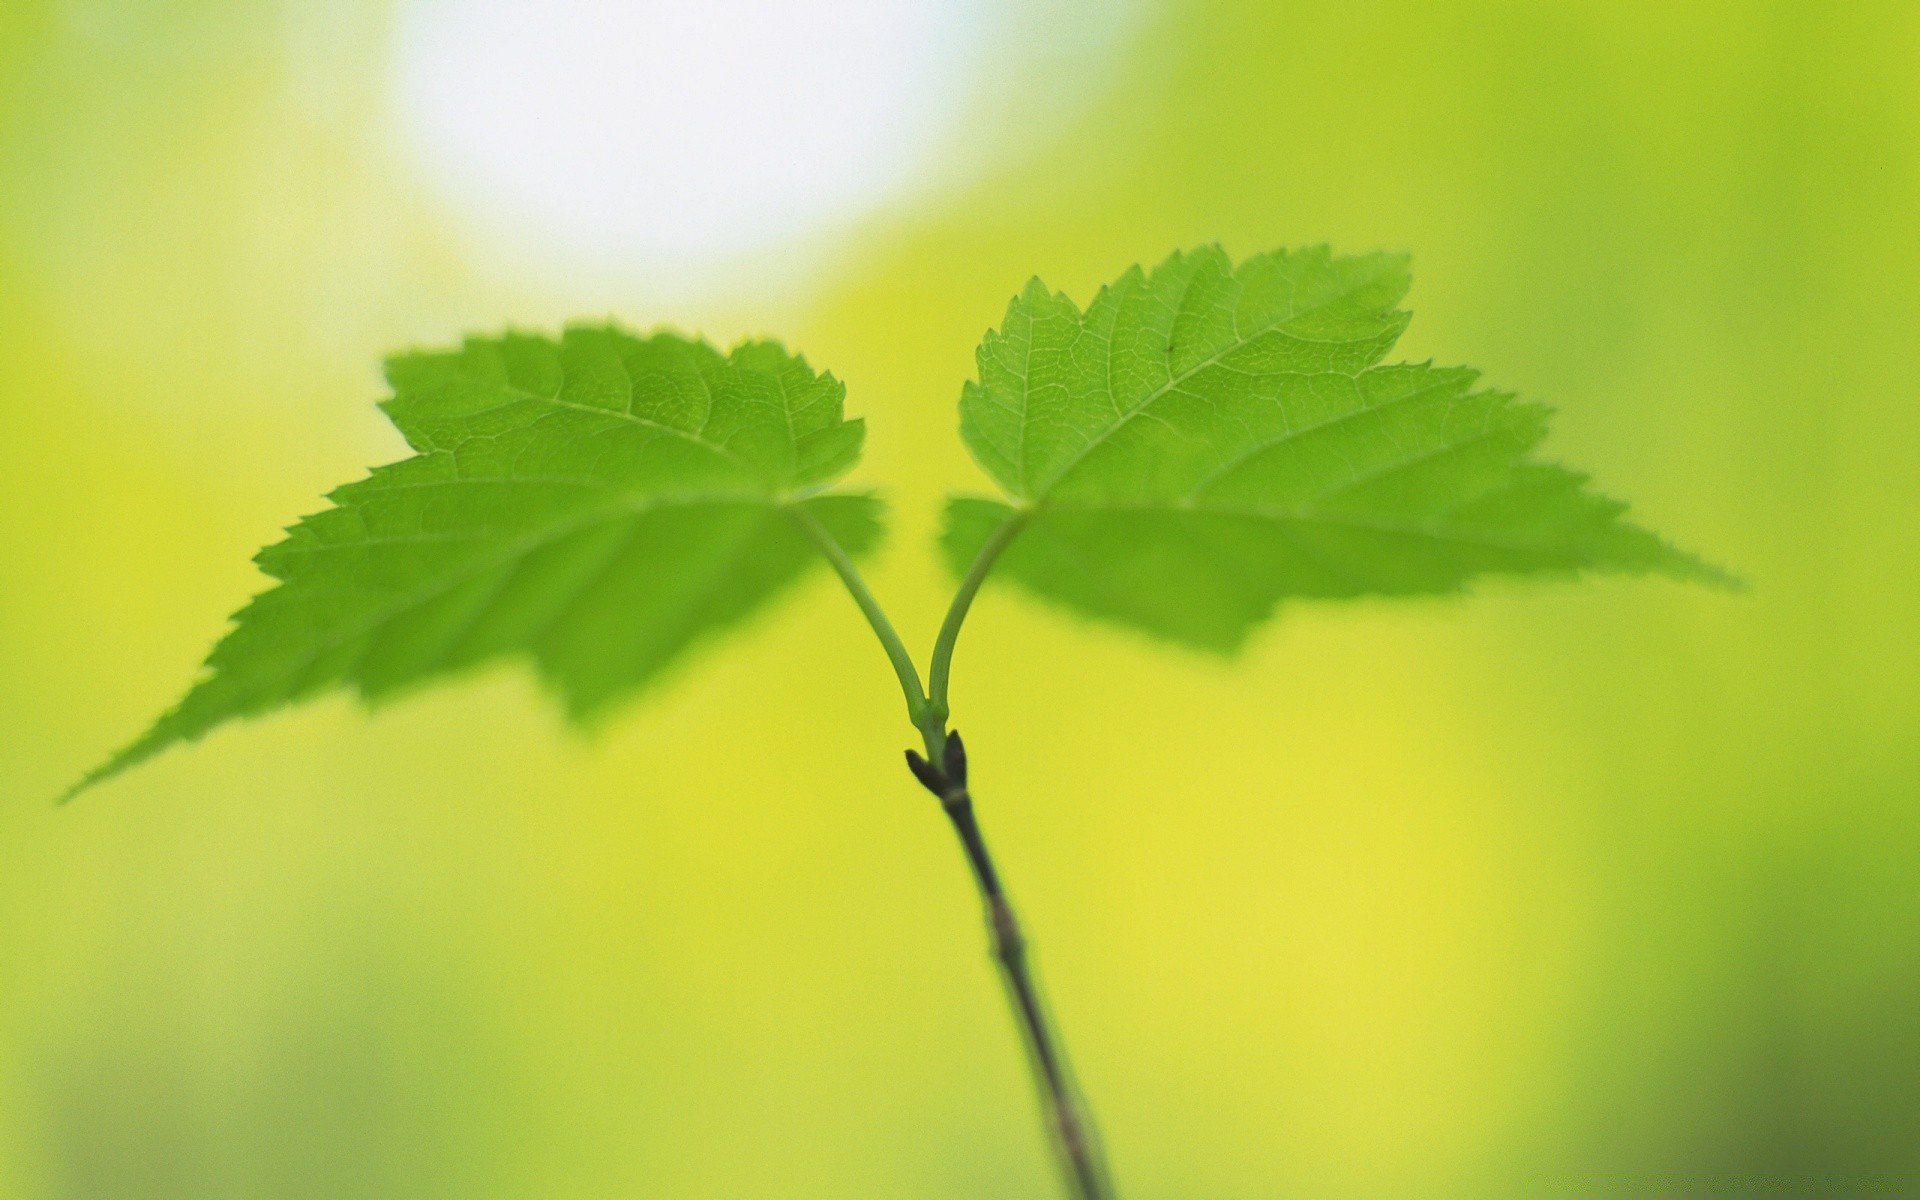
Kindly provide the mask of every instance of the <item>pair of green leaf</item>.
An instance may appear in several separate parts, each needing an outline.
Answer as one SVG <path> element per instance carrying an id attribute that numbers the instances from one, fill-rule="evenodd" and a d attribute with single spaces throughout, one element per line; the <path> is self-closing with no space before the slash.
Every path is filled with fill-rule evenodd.
<path id="1" fill-rule="evenodd" d="M 1621 519 L 1624 506 L 1587 490 L 1584 476 L 1527 457 L 1545 433 L 1547 410 L 1474 387 L 1475 371 L 1419 364 L 1379 365 L 1406 326 L 1407 262 L 1398 256 L 1336 257 L 1324 248 L 1263 254 L 1235 266 L 1216 246 L 1127 272 L 1084 309 L 1034 280 L 985 339 L 960 404 L 965 441 L 1010 500 L 958 498 L 950 506 L 942 546 L 957 574 L 1004 545 L 996 571 L 1069 608 L 1195 646 L 1230 652 L 1284 598 L 1449 592 L 1478 574 L 1615 569 L 1724 582 L 1718 572 Z M 331 493 L 333 507 L 303 520 L 255 560 L 278 584 L 243 608 L 184 701 L 82 783 L 83 788 L 232 718 L 258 714 L 344 683 L 375 699 L 435 676 L 508 655 L 528 654 L 577 720 L 590 719 L 645 683 L 691 644 L 760 608 L 817 557 L 794 517 L 801 508 L 853 556 L 879 543 L 881 507 L 870 495 L 823 490 L 856 462 L 865 429 L 842 415 L 843 385 L 770 341 L 747 341 L 726 355 L 676 335 L 579 326 L 556 340 L 515 334 L 388 362 L 394 396 L 382 406 L 416 454 Z"/>

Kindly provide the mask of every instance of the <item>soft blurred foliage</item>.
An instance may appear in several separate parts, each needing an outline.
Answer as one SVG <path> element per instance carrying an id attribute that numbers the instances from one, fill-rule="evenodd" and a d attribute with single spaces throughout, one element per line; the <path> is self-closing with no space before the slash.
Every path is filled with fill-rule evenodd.
<path id="1" fill-rule="evenodd" d="M 1031 272 L 1080 296 L 1133 261 L 1213 238 L 1237 252 L 1316 241 L 1415 254 L 1409 355 L 1464 363 L 1561 410 L 1551 448 L 1635 502 L 1641 519 L 1749 577 L 1744 597 L 1650 581 L 1489 587 L 1461 600 L 1290 609 L 1232 666 L 1095 628 L 989 590 L 960 650 L 955 697 L 984 806 L 1128 1197 L 1339 1197 L 1920 1194 L 1920 130 L 1920 9 L 1910 3 L 1189 0 L 1148 11 L 1073 108 L 1039 68 L 990 81 L 1059 116 L 1040 136 L 1003 113 L 951 142 L 952 177 L 811 248 L 795 280 L 674 303 L 482 260 L 389 135 L 384 6 L 196 0 L 4 0 L 0 22 L 0 1196 L 12 1200 L 661 1196 L 1038 1197 L 1053 1194 L 1032 1102 L 957 851 L 897 759 L 909 736 L 879 652 L 826 575 L 590 738 L 570 733 L 524 670 L 503 669 L 366 714 L 341 697 L 217 735 L 57 812 L 50 798 L 176 696 L 229 613 L 260 585 L 246 558 L 328 489 L 399 449 L 373 407 L 384 350 L 615 307 L 627 322 L 778 332 L 844 378 L 873 431 L 863 478 L 888 490 L 897 527 L 872 579 L 916 644 L 927 645 L 945 598 L 931 543 L 938 495 L 984 484 L 953 432 L 974 341 Z"/>

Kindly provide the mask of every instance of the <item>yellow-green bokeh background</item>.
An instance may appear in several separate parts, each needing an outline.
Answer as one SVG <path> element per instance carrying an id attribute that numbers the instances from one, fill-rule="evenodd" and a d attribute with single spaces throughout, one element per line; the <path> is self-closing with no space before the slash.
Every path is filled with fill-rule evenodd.
<path id="1" fill-rule="evenodd" d="M 1409 355 L 1469 363 L 1561 411 L 1550 450 L 1589 469 L 1651 524 L 1750 578 L 1744 597 L 1642 581 L 1483 589 L 1465 600 L 1289 609 L 1231 666 L 1081 624 L 990 589 L 962 645 L 955 695 L 990 823 L 1128 1197 L 1463 1197 L 1596 1194 L 1829 1195 L 1869 1180 L 1920 1196 L 1920 186 L 1920 8 L 1910 3 L 1190 0 L 1155 9 L 1081 110 L 1035 144 L 997 156 L 994 123 L 951 152 L 992 166 L 873 221 L 780 299 L 622 310 L 627 321 L 776 331 L 842 376 L 872 435 L 860 477 L 889 493 L 896 530 L 871 577 L 917 645 L 945 603 L 929 543 L 939 494 L 982 482 L 952 431 L 974 340 L 1031 272 L 1081 296 L 1132 261 L 1212 238 L 1237 251 L 1314 241 L 1416 254 Z M 503 668 L 368 715 L 342 697 L 216 735 L 56 812 L 50 797 L 176 695 L 231 610 L 260 585 L 248 554 L 395 444 L 372 407 L 383 350 L 513 321 L 555 324 L 569 296 L 474 270 L 430 197 L 379 140 L 378 4 L 355 6 L 319 96 L 278 38 L 291 4 L 0 2 L 0 1197 L 10 1200 L 722 1197 L 1045 1197 L 1054 1187 L 972 897 L 947 831 L 897 763 L 908 736 L 880 655 L 825 574 L 589 739 L 568 732 L 524 671 Z"/>

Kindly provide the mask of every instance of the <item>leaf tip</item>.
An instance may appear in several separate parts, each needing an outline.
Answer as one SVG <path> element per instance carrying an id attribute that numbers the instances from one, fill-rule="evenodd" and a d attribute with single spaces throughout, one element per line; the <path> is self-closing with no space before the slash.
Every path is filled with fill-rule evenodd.
<path id="1" fill-rule="evenodd" d="M 1687 582 L 1695 582 L 1731 595 L 1749 595 L 1755 590 L 1754 585 L 1745 577 L 1727 568 L 1689 553 L 1675 549 L 1674 554 L 1684 561 L 1684 566 L 1668 573 Z"/>
<path id="2" fill-rule="evenodd" d="M 65 808 L 80 796 L 149 757 L 161 748 L 161 743 L 154 743 L 150 733 L 116 753 L 87 772 L 58 795 L 53 802 L 55 808 Z"/>
<path id="3" fill-rule="evenodd" d="M 1631 559 L 1612 564 L 1612 569 L 1644 575 L 1658 575 L 1679 583 L 1702 585 L 1728 594 L 1745 595 L 1754 589 L 1748 580 L 1736 572 L 1677 545 L 1641 526 L 1622 523 L 1629 533 L 1639 538 L 1646 548 Z M 1619 510 L 1624 513 L 1626 506 L 1622 503 Z M 1595 564 L 1605 569 L 1608 564 Z"/>

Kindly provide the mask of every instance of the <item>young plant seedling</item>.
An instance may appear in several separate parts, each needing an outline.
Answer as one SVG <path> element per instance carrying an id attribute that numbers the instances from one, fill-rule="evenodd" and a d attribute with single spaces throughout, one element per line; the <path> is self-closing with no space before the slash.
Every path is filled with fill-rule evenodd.
<path id="1" fill-rule="evenodd" d="M 843 385 L 771 341 L 746 341 L 727 353 L 669 332 L 640 337 L 609 326 L 569 327 L 558 340 L 516 333 L 389 360 L 386 412 L 415 452 L 331 493 L 332 507 L 300 521 L 255 560 L 277 583 L 242 609 L 184 700 L 75 787 L 70 796 L 212 727 L 346 685 L 370 700 L 492 659 L 527 656 L 580 722 L 627 698 L 686 650 L 765 605 L 822 557 L 840 578 L 884 647 L 920 741 L 906 763 L 951 820 L 987 911 L 992 947 L 1022 1033 L 1069 1192 L 1083 1200 L 1111 1195 L 1106 1168 L 1027 963 L 1026 944 L 972 808 L 965 750 L 948 712 L 952 656 L 971 602 L 990 574 L 1082 614 L 1211 651 L 1233 653 L 1282 600 L 1449 593 L 1484 575 L 1644 572 L 1725 585 L 1730 577 L 1623 519 L 1624 505 L 1589 490 L 1584 475 L 1529 457 L 1546 432 L 1547 409 L 1477 387 L 1475 370 L 1382 361 L 1410 320 L 1397 306 L 1410 282 L 1403 257 L 1278 250 L 1234 264 L 1218 246 L 1127 271 L 1083 308 L 1034 279 L 985 338 L 960 399 L 962 437 L 1005 497 L 952 499 L 941 547 L 959 582 L 923 676 L 855 564 L 880 541 L 882 506 L 870 495 L 829 489 L 860 455 L 864 424 L 842 416 Z"/>

